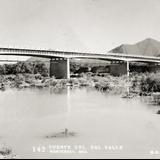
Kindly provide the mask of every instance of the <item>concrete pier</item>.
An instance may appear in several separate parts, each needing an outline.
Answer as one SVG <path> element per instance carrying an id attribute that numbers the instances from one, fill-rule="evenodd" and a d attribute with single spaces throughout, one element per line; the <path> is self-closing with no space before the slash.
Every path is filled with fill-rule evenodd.
<path id="1" fill-rule="evenodd" d="M 122 62 L 124 63 L 119 63 L 111 64 L 110 69 L 110 74 L 114 76 L 118 76 L 125 75 L 125 73 L 128 77 L 130 73 L 129 64 L 129 62 Z"/>
<path id="2" fill-rule="evenodd" d="M 129 61 L 125 62 L 127 63 L 127 75 L 129 78 L 130 74 L 130 65 Z"/>
<path id="3" fill-rule="evenodd" d="M 54 58 L 56 59 L 51 59 L 50 62 L 50 77 L 54 77 L 53 76 L 57 79 L 69 79 L 70 77 L 70 63 L 69 58 Z"/>

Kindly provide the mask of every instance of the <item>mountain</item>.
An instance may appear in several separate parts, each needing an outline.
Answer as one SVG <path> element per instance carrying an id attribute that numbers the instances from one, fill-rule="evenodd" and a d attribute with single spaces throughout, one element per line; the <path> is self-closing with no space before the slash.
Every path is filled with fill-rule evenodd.
<path id="1" fill-rule="evenodd" d="M 160 57 L 160 41 L 155 40 L 151 38 L 147 38 L 149 39 L 146 39 L 137 43 L 132 45 L 128 44 L 124 44 L 115 48 L 108 52 L 111 53 L 122 53 L 132 55 L 136 55 L 151 56 Z"/>

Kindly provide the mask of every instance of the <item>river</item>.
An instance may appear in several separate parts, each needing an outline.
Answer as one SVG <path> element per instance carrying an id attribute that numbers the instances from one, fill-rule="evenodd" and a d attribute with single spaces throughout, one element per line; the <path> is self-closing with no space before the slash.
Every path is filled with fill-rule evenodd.
<path id="1" fill-rule="evenodd" d="M 86 89 L 67 90 L 70 91 L 59 94 L 54 93 L 47 89 L 25 89 L 23 90 L 7 90 L 3 92 L 0 92 L 0 143 L 4 143 L 12 147 L 15 153 L 22 158 L 155 158 L 160 157 L 160 116 L 156 112 L 158 107 L 148 105 L 139 98 L 133 99 L 124 99 L 118 96 L 112 96 L 101 93 L 94 90 Z M 63 146 L 70 146 L 75 153 L 52 153 L 53 146 Z M 71 132 L 75 133 L 75 136 L 61 137 L 49 137 L 51 136 L 64 131 L 66 127 Z M 81 149 L 83 152 L 79 153 L 77 152 Z M 156 154 L 152 153 L 156 150 Z"/>

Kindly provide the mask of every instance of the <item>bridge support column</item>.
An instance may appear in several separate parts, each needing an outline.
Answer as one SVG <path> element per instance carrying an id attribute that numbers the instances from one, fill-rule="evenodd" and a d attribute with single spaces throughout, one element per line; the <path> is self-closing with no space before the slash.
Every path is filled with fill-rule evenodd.
<path id="1" fill-rule="evenodd" d="M 70 79 L 70 60 L 71 59 L 67 58 L 67 79 Z"/>
<path id="2" fill-rule="evenodd" d="M 54 58 L 56 59 L 51 59 L 50 62 L 50 77 L 54 77 L 53 76 L 57 79 L 70 79 L 70 59 L 68 58 Z"/>
<path id="3" fill-rule="evenodd" d="M 127 74 L 129 77 L 129 62 L 125 63 L 127 62 L 122 62 L 124 63 L 111 64 L 110 67 L 110 74 L 114 76 L 121 76 Z"/>
<path id="4" fill-rule="evenodd" d="M 127 62 L 127 75 L 129 78 L 130 74 L 130 64 L 128 60 Z"/>

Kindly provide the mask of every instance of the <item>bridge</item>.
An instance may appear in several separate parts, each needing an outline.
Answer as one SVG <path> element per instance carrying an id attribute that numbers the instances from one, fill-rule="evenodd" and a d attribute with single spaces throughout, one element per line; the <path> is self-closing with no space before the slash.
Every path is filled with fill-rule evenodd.
<path id="1" fill-rule="evenodd" d="M 143 56 L 135 55 L 129 55 L 118 53 L 109 53 L 103 54 L 105 53 L 100 54 L 94 53 L 88 53 L 72 52 L 58 51 L 43 49 L 33 49 L 15 48 L 0 48 L 0 55 L 15 56 L 22 56 L 37 57 L 46 58 L 50 59 L 50 77 L 55 76 L 55 77 L 60 79 L 65 78 L 70 78 L 70 59 L 94 59 L 106 61 L 112 61 L 120 62 L 118 66 L 112 70 L 116 70 L 119 69 L 119 72 L 123 72 L 127 74 L 129 77 L 129 70 L 130 72 L 129 65 L 130 67 L 130 62 L 143 62 L 147 63 L 156 64 L 160 63 L 160 57 Z"/>

